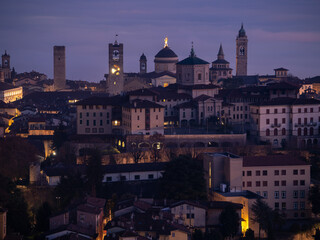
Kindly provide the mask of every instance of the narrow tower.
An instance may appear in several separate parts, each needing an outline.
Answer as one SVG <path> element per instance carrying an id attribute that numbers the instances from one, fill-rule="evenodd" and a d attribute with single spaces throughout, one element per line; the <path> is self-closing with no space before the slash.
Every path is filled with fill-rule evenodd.
<path id="1" fill-rule="evenodd" d="M 66 70 L 65 51 L 65 46 L 54 46 L 54 88 L 56 91 L 59 90 L 65 89 L 66 85 Z"/>
<path id="2" fill-rule="evenodd" d="M 139 62 L 140 60 L 140 74 L 144 74 L 147 73 L 147 59 L 145 55 L 144 56 L 144 52 L 141 56 Z"/>
<path id="3" fill-rule="evenodd" d="M 3 82 L 7 79 L 11 79 L 10 61 L 10 54 L 9 56 L 5 50 L 5 54 L 2 55 L 2 69 L 0 66 L 0 81 Z"/>
<path id="4" fill-rule="evenodd" d="M 115 41 L 112 45 L 112 43 L 109 44 L 109 73 L 107 81 L 107 91 L 111 96 L 121 94 L 123 91 L 124 84 L 123 75 L 123 45 L 121 42 L 120 45 L 116 39 Z"/>
<path id="5" fill-rule="evenodd" d="M 236 76 L 246 76 L 247 74 L 247 59 L 248 41 L 245 30 L 244 31 L 243 24 L 242 24 L 237 37 L 236 40 Z"/>

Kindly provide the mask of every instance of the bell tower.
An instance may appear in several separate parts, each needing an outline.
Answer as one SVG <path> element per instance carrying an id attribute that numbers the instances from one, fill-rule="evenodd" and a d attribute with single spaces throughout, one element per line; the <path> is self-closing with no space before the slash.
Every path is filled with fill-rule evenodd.
<path id="1" fill-rule="evenodd" d="M 140 74 L 144 74 L 147 73 L 147 59 L 145 55 L 143 54 L 145 53 L 143 53 L 140 58 L 139 63 L 140 61 Z"/>
<path id="2" fill-rule="evenodd" d="M 0 81 L 3 82 L 4 82 L 5 79 L 11 79 L 10 61 L 10 54 L 9 56 L 5 50 L 5 54 L 2 55 L 2 66 L 0 68 Z"/>
<path id="3" fill-rule="evenodd" d="M 117 38 L 114 43 L 110 43 L 109 46 L 109 73 L 107 81 L 107 91 L 110 95 L 111 96 L 121 94 L 123 91 L 124 80 L 123 67 L 123 45 L 122 43 L 118 43 Z"/>
<path id="4" fill-rule="evenodd" d="M 243 24 L 242 24 L 237 37 L 236 40 L 236 76 L 246 76 L 247 74 L 247 63 L 248 45 L 248 41 L 245 30 L 244 31 Z"/>
<path id="5" fill-rule="evenodd" d="M 5 50 L 5 54 L 2 55 L 2 68 L 6 68 L 10 69 L 10 54 L 9 56 Z"/>

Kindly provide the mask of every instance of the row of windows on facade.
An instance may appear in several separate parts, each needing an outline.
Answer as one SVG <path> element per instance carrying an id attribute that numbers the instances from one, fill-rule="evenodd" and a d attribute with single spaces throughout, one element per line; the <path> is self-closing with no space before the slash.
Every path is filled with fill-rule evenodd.
<path id="1" fill-rule="evenodd" d="M 107 109 L 107 105 L 82 105 L 82 109 L 98 109 L 96 110 L 103 109 Z"/>
<path id="2" fill-rule="evenodd" d="M 243 176 L 252 176 L 252 171 L 250 170 L 246 171 L 243 171 Z M 255 176 L 261 176 L 261 170 L 256 170 L 255 172 Z M 298 175 L 299 172 L 298 169 L 293 169 L 293 175 Z M 280 175 L 280 170 L 274 170 L 274 175 L 276 176 Z M 263 176 L 267 176 L 268 175 L 268 171 L 267 170 L 263 170 L 262 173 Z M 300 169 L 300 175 L 305 175 L 305 169 Z M 286 175 L 287 171 L 288 170 L 281 170 L 281 175 Z"/>
<path id="3" fill-rule="evenodd" d="M 298 210 L 299 203 L 298 202 L 294 202 L 293 204 L 293 208 L 294 210 Z M 278 210 L 280 209 L 280 204 L 279 202 L 275 202 L 274 207 L 277 211 Z M 286 204 L 286 202 L 282 202 L 281 204 L 281 208 L 282 210 L 286 210 L 287 209 Z M 300 209 L 303 210 L 305 209 L 305 202 L 300 202 Z M 305 217 L 305 214 L 301 214 L 301 217 Z"/>
<path id="4" fill-rule="evenodd" d="M 273 125 L 274 124 L 276 127 L 278 124 L 278 119 L 276 118 L 275 117 Z M 310 117 L 310 119 L 309 123 L 312 124 L 314 123 L 314 118 L 312 117 Z M 304 124 L 308 124 L 308 118 L 304 118 Z M 282 118 L 282 123 L 285 124 L 286 122 L 286 118 Z M 270 124 L 270 119 L 266 119 L 266 123 L 267 125 Z M 301 125 L 301 118 L 298 118 L 298 122 L 297 124 Z M 290 123 L 292 123 L 292 117 L 290 120 Z M 319 117 L 319 123 L 320 121 L 320 115 Z"/>
<path id="5" fill-rule="evenodd" d="M 314 134 L 314 129 L 315 128 L 311 127 L 309 129 L 309 135 L 308 132 L 308 128 L 304 128 L 303 135 L 306 136 L 313 136 Z M 278 130 L 276 127 L 273 131 L 273 135 L 275 136 L 278 136 Z M 302 129 L 300 128 L 298 128 L 297 133 L 298 136 L 301 136 L 302 134 Z M 284 128 L 282 128 L 281 132 L 283 136 L 286 135 L 286 129 Z M 271 129 L 266 129 L 266 136 L 270 136 L 271 131 L 269 130 Z M 318 130 L 320 135 L 320 128 Z"/>
<path id="6" fill-rule="evenodd" d="M 276 107 L 274 110 L 274 114 L 277 114 L 278 113 L 278 109 Z M 314 108 L 310 108 L 309 111 L 311 113 L 315 112 L 314 111 Z M 308 108 L 304 108 L 304 113 L 308 113 Z M 266 109 L 266 114 L 270 114 L 270 109 Z M 282 113 L 286 113 L 286 109 L 284 108 L 282 108 Z M 301 113 L 302 111 L 302 109 L 300 108 L 298 108 L 298 113 Z M 259 113 L 259 112 L 258 108 L 256 111 L 258 111 L 255 113 Z M 320 106 L 319 108 L 319 113 L 320 111 Z M 279 112 L 280 114 L 280 111 Z"/>
<path id="7" fill-rule="evenodd" d="M 218 71 L 214 71 L 213 74 L 213 78 L 216 78 L 218 76 L 227 76 L 227 71 L 222 71 L 224 72 Z M 231 71 L 228 71 L 229 74 L 231 74 Z"/>
<path id="8" fill-rule="evenodd" d="M 267 187 L 268 185 L 268 181 L 262 181 L 262 185 L 261 186 L 261 181 L 256 181 L 255 183 L 255 187 L 262 187 L 260 186 Z M 287 185 L 287 181 L 286 180 L 282 180 L 281 182 L 281 186 L 285 186 Z M 252 185 L 252 181 L 247 181 L 247 187 L 253 187 Z M 305 186 L 305 180 L 300 180 L 300 186 Z M 280 181 L 274 181 L 274 186 L 280 186 Z M 293 180 L 293 184 L 294 186 L 298 186 L 298 180 Z M 243 182 L 243 187 L 245 187 L 245 182 Z"/>
<path id="9" fill-rule="evenodd" d="M 240 106 L 235 107 L 234 105 L 233 110 L 234 111 L 243 111 L 243 106 L 238 107 Z M 248 106 L 246 106 L 244 107 L 245 111 L 248 111 Z M 230 112 L 229 113 L 230 115 Z"/>
<path id="10" fill-rule="evenodd" d="M 93 126 L 97 126 L 97 121 L 95 120 L 92 121 Z M 90 120 L 86 120 L 86 126 L 90 126 Z M 83 120 L 81 118 L 79 121 L 80 126 L 81 125 L 83 124 Z M 103 122 L 105 121 L 101 120 L 99 122 L 101 127 L 102 125 L 103 127 Z M 106 120 L 106 124 L 109 125 L 110 124 L 110 120 Z"/>
<path id="11" fill-rule="evenodd" d="M 268 199 L 268 191 L 264 191 L 263 190 L 262 195 L 260 191 L 256 191 L 257 194 L 265 198 L 266 199 Z M 293 193 L 293 197 L 294 199 L 298 199 L 299 197 L 299 192 L 298 190 L 294 190 Z M 300 197 L 301 199 L 305 199 L 305 190 L 300 190 Z M 282 199 L 286 199 L 287 192 L 285 191 L 281 191 L 281 197 Z M 274 193 L 274 197 L 275 199 L 279 199 L 279 195 L 280 193 L 279 191 L 275 191 Z"/>
<path id="12" fill-rule="evenodd" d="M 83 114 L 81 111 L 79 114 L 79 118 L 83 118 Z M 95 113 L 94 111 L 92 114 L 93 117 L 96 117 L 97 115 L 96 111 Z M 90 117 L 90 113 L 88 112 L 86 112 L 86 117 Z M 107 116 L 105 117 L 109 118 L 110 117 L 110 113 L 108 112 L 107 111 Z M 101 117 L 103 117 L 103 112 L 100 112 L 99 115 Z"/>
<path id="13" fill-rule="evenodd" d="M 243 114 L 239 114 L 241 115 L 237 114 L 235 115 L 234 113 L 233 115 L 233 119 L 243 119 Z M 247 119 L 248 119 L 248 115 L 246 114 L 244 114 L 244 118 Z"/>
<path id="14" fill-rule="evenodd" d="M 106 181 L 109 182 L 113 181 L 113 180 L 112 176 L 108 176 L 110 177 L 106 177 Z M 134 180 L 140 180 L 141 178 L 141 176 L 139 175 L 134 175 Z M 126 176 L 120 176 L 120 181 L 125 181 L 127 180 Z M 154 179 L 154 174 L 148 174 L 148 179 Z"/>
<path id="15" fill-rule="evenodd" d="M 190 73 L 186 73 L 185 76 L 185 80 L 189 81 L 190 79 Z M 198 73 L 197 76 L 198 77 L 197 80 L 204 80 L 202 78 L 202 74 L 200 73 Z M 180 72 L 178 77 L 180 81 L 182 79 L 182 75 Z M 206 77 L 208 77 L 208 73 L 206 73 Z"/>

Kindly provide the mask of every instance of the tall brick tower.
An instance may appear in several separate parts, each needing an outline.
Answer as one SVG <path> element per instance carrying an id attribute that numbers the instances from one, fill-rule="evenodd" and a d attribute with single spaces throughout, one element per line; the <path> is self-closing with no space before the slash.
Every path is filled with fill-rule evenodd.
<path id="1" fill-rule="evenodd" d="M 123 63 L 123 44 L 121 43 L 119 44 L 116 39 L 115 41 L 112 45 L 112 43 L 109 44 L 109 73 L 107 81 L 107 91 L 111 96 L 121 94 L 123 91 L 124 84 Z"/>
<path id="2" fill-rule="evenodd" d="M 237 37 L 236 40 L 236 76 L 246 76 L 247 74 L 247 65 L 248 41 L 245 30 L 244 31 L 243 24 L 242 24 Z"/>
<path id="3" fill-rule="evenodd" d="M 145 74 L 147 71 L 147 59 L 145 55 L 143 54 L 145 53 L 143 53 L 140 58 L 139 63 L 140 61 L 140 74 Z"/>
<path id="4" fill-rule="evenodd" d="M 65 51 L 65 46 L 54 46 L 54 88 L 56 91 L 59 90 L 65 89 L 66 85 L 66 70 Z"/>
<path id="5" fill-rule="evenodd" d="M 5 50 L 5 54 L 2 55 L 2 67 L 0 67 L 0 81 L 4 82 L 6 78 L 7 79 L 11 79 L 11 75 L 10 62 L 10 54 L 9 56 Z"/>

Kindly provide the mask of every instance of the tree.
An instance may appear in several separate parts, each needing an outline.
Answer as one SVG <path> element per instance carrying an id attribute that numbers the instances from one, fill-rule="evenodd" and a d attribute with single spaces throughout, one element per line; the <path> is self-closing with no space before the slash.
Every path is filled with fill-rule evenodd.
<path id="1" fill-rule="evenodd" d="M 36 229 L 41 232 L 44 232 L 49 230 L 49 219 L 51 215 L 51 207 L 48 202 L 44 202 L 39 208 L 36 214 Z"/>
<path id="2" fill-rule="evenodd" d="M 55 151 L 59 152 L 60 149 L 67 140 L 68 135 L 67 137 L 66 129 L 61 122 L 58 127 L 54 132 L 53 138 L 53 142 L 52 146 Z"/>
<path id="3" fill-rule="evenodd" d="M 78 173 L 68 175 L 67 177 L 62 177 L 59 184 L 55 187 L 54 192 L 54 201 L 56 202 L 58 210 L 62 210 L 66 207 L 72 202 L 74 202 L 78 200 L 81 200 L 86 194 L 85 187 L 85 183 L 79 172 L 76 172 Z"/>
<path id="4" fill-rule="evenodd" d="M 97 193 L 97 190 L 100 190 L 102 184 L 102 180 L 103 176 L 102 177 L 101 162 L 101 157 L 102 159 L 101 153 L 99 149 L 91 149 L 90 153 L 89 151 L 89 156 L 84 159 L 86 159 L 87 171 L 86 170 L 87 178 L 87 183 L 89 187 L 91 190 L 91 195 L 95 197 Z"/>
<path id="5" fill-rule="evenodd" d="M 252 206 L 252 210 L 254 215 L 253 220 L 259 224 L 259 239 L 260 237 L 260 231 L 261 229 L 265 231 L 267 233 L 268 239 L 275 239 L 274 233 L 275 229 L 275 226 L 279 226 L 283 223 L 283 219 L 279 212 L 270 208 L 267 203 L 260 199 L 257 199 L 255 203 Z"/>
<path id="6" fill-rule="evenodd" d="M 247 240 L 254 240 L 255 239 L 254 235 L 254 231 L 253 230 L 249 228 L 249 229 L 246 230 L 244 239 Z"/>
<path id="7" fill-rule="evenodd" d="M 14 232 L 18 232 L 22 234 L 26 234 L 30 233 L 31 225 L 31 219 L 28 213 L 28 206 L 21 192 L 12 181 L 8 177 L 3 177 L 0 173 L 0 206 L 2 206 L 8 210 L 7 217 L 7 226 L 8 232 L 12 231 Z"/>
<path id="8" fill-rule="evenodd" d="M 144 159 L 145 154 L 145 151 L 141 148 L 139 148 L 138 144 L 134 143 L 133 145 L 132 143 L 130 154 L 133 158 L 134 163 L 138 163 L 140 162 L 143 157 Z"/>
<path id="9" fill-rule="evenodd" d="M 26 139 L 15 137 L 7 137 L 9 138 L 0 139 L 0 174 L 9 178 L 15 181 L 20 178 L 25 178 L 28 176 L 30 163 L 37 160 L 36 155 L 37 151 L 35 147 L 29 143 Z"/>
<path id="10" fill-rule="evenodd" d="M 155 134 L 149 137 L 150 145 L 150 155 L 151 161 L 156 162 L 160 161 L 162 156 L 163 148 L 164 136 L 160 134 Z"/>
<path id="11" fill-rule="evenodd" d="M 320 214 L 320 190 L 319 185 L 315 185 L 311 187 L 309 193 L 309 201 L 311 202 L 312 206 L 312 212 L 316 215 Z"/>
<path id="12" fill-rule="evenodd" d="M 192 240 L 203 240 L 204 239 L 202 231 L 199 229 L 195 229 L 194 233 L 192 235 Z"/>
<path id="13" fill-rule="evenodd" d="M 240 218 L 238 214 L 235 209 L 231 206 L 227 206 L 221 213 L 219 217 L 220 224 L 222 225 L 221 227 L 221 231 L 224 237 L 234 237 L 239 231 L 240 222 Z"/>
<path id="14" fill-rule="evenodd" d="M 190 156 L 180 155 L 180 156 L 171 160 L 167 165 L 164 173 L 160 183 L 160 191 L 159 196 L 165 198 L 169 199 L 182 200 L 207 200 L 206 187 L 204 177 L 203 167 L 200 162 L 191 158 Z"/>

